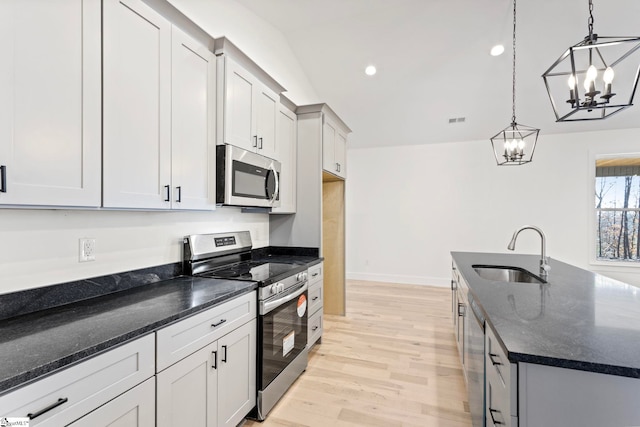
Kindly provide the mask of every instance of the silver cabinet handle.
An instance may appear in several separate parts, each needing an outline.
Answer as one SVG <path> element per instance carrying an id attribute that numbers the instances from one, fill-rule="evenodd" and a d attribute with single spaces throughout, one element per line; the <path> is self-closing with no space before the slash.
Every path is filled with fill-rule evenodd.
<path id="1" fill-rule="evenodd" d="M 258 148 L 261 149 L 263 148 L 263 138 L 261 137 L 259 138 L 258 139 Z"/>
<path id="2" fill-rule="evenodd" d="M 257 139 L 258 139 L 257 135 L 254 135 L 253 137 L 254 141 L 253 143 L 253 147 L 257 147 Z"/>
<path id="3" fill-rule="evenodd" d="M 270 166 L 270 168 L 274 175 L 275 183 L 275 189 L 273 195 L 273 196 L 270 200 L 270 204 L 273 204 L 277 199 L 279 195 L 279 177 L 277 172 L 273 164 L 273 162 Z"/>
<path id="4" fill-rule="evenodd" d="M 318 326 L 314 326 L 312 329 L 312 331 L 316 331 L 319 327 Z"/>
<path id="5" fill-rule="evenodd" d="M 455 280 L 451 280 L 451 290 L 457 290 L 458 286 L 457 287 L 457 282 Z"/>
<path id="6" fill-rule="evenodd" d="M 319 297 L 317 296 L 315 297 L 314 298 L 313 296 L 312 301 L 315 301 L 319 299 Z"/>
<path id="7" fill-rule="evenodd" d="M 315 277 L 319 275 L 319 273 L 317 272 L 315 273 L 314 274 L 313 272 L 312 277 Z"/>

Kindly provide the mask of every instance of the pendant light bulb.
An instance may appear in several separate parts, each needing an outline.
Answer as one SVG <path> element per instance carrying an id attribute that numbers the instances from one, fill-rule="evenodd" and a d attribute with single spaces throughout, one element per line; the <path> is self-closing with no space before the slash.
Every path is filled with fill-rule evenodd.
<path id="1" fill-rule="evenodd" d="M 520 139 L 519 141 L 518 139 L 518 148 L 519 150 L 523 150 L 525 148 L 525 144 L 526 145 L 524 140 Z"/>
<path id="2" fill-rule="evenodd" d="M 590 81 L 594 81 L 597 77 L 597 70 L 595 66 L 591 64 L 587 70 L 586 76 L 586 80 Z"/>
<path id="3" fill-rule="evenodd" d="M 575 88 L 576 82 L 576 77 L 572 74 L 571 74 L 568 79 L 568 84 L 569 88 L 573 90 Z"/>
<path id="4" fill-rule="evenodd" d="M 614 78 L 615 72 L 614 74 L 614 70 L 610 67 L 609 68 L 608 66 L 603 75 L 603 79 L 604 83 L 609 84 L 611 84 Z"/>

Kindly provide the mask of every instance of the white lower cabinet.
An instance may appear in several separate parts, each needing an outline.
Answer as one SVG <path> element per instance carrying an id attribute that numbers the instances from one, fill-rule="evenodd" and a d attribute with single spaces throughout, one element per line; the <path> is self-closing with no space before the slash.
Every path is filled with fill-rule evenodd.
<path id="1" fill-rule="evenodd" d="M 111 350 L 0 397 L 0 417 L 30 417 L 30 426 L 49 426 L 54 427 L 66 425 L 81 418 L 153 376 L 155 370 L 154 357 L 155 352 L 153 335 L 148 335 Z"/>
<path id="2" fill-rule="evenodd" d="M 323 331 L 323 263 L 321 263 L 308 268 L 309 286 L 309 299 L 308 320 L 308 329 L 307 344 L 309 348 L 316 343 L 320 341 Z"/>
<path id="3" fill-rule="evenodd" d="M 158 332 L 158 349 L 171 347 L 161 344 L 161 340 L 168 339 L 188 332 L 191 336 L 199 321 L 191 325 L 193 319 L 197 320 L 204 315 L 211 318 L 207 322 L 212 328 L 225 318 L 225 323 L 233 323 L 233 318 L 242 318 L 244 310 L 235 307 L 244 307 L 244 303 L 237 302 L 250 301 L 252 318 L 244 324 L 227 331 L 224 336 L 208 335 L 217 338 L 196 351 L 157 373 L 157 404 L 156 415 L 158 427 L 181 426 L 216 426 L 220 427 L 235 426 L 245 417 L 256 404 L 256 359 L 257 321 L 255 316 L 256 294 L 252 293 L 212 309 L 212 315 L 203 313 L 170 326 L 175 332 L 169 335 L 162 334 L 162 330 Z M 201 342 L 196 337 L 192 337 L 190 342 Z M 184 329 L 180 327 L 182 322 L 187 322 Z M 181 346 L 188 347 L 190 343 L 185 343 Z"/>
<path id="4" fill-rule="evenodd" d="M 154 376 L 137 386 L 71 424 L 72 427 L 149 427 L 155 425 L 155 408 L 156 402 L 155 395 L 156 381 Z"/>
<path id="5" fill-rule="evenodd" d="M 509 362 L 506 354 L 501 347 L 491 327 L 486 324 L 485 331 L 485 408 L 486 427 L 518 427 L 518 399 L 517 394 L 518 390 L 517 365 Z"/>

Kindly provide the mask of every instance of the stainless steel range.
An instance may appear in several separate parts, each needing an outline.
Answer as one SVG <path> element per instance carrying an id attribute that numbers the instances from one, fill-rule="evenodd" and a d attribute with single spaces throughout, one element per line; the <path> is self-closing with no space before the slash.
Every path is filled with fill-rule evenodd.
<path id="1" fill-rule="evenodd" d="M 267 414 L 307 366 L 307 276 L 306 267 L 296 264 L 251 259 L 252 242 L 249 231 L 186 236 L 184 240 L 184 274 L 205 277 L 254 281 L 258 283 L 258 296 L 257 365 L 257 405 L 251 416 L 263 421 Z"/>

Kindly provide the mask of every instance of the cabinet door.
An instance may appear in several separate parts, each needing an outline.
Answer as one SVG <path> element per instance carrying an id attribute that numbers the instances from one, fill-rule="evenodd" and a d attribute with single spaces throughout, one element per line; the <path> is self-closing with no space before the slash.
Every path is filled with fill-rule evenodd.
<path id="1" fill-rule="evenodd" d="M 347 138 L 345 134 L 338 130 L 336 133 L 335 148 L 335 162 L 337 165 L 337 170 L 336 174 L 342 178 L 346 178 L 346 150 Z"/>
<path id="2" fill-rule="evenodd" d="M 279 107 L 278 118 L 276 130 L 276 142 L 277 157 L 280 162 L 282 167 L 280 177 L 280 207 L 272 209 L 272 213 L 296 213 L 297 191 L 297 134 L 296 130 L 297 120 L 296 114 L 283 107 Z"/>
<path id="3" fill-rule="evenodd" d="M 127 208 L 170 208 L 171 104 L 171 23 L 139 0 L 105 0 L 103 6 L 103 59 L 104 63 L 103 84 L 104 89 L 103 116 L 104 124 L 103 135 L 103 203 L 104 207 Z"/>
<path id="4" fill-rule="evenodd" d="M 221 358 L 218 352 L 218 343 L 214 342 L 157 374 L 157 427 L 178 427 L 182 426 L 199 427 L 215 426 L 216 414 L 218 370 Z"/>
<path id="5" fill-rule="evenodd" d="M 211 210 L 215 209 L 215 135 L 216 69 L 215 56 L 207 49 L 190 38 L 183 32 L 173 26 L 172 37 L 172 134 L 171 138 L 173 202 L 171 206 L 175 209 L 196 209 Z"/>
<path id="6" fill-rule="evenodd" d="M 71 424 L 70 427 L 146 427 L 155 425 L 155 377 L 152 377 L 143 383 L 137 386 Z"/>
<path id="7" fill-rule="evenodd" d="M 337 133 L 335 125 L 325 117 L 323 125 L 322 138 L 323 167 L 324 170 L 336 174 L 338 169 L 335 160 L 335 148 Z"/>
<path id="8" fill-rule="evenodd" d="M 252 151 L 256 151 L 257 147 L 256 118 L 256 95 L 258 82 L 249 72 L 228 57 L 224 57 L 224 99 L 223 112 L 224 116 L 223 143 L 231 144 Z"/>
<path id="9" fill-rule="evenodd" d="M 277 94 L 265 86 L 261 85 L 258 93 L 256 105 L 258 106 L 257 117 L 258 123 L 256 132 L 258 137 L 258 153 L 267 157 L 281 161 L 283 160 L 278 158 L 276 132 L 276 125 L 278 114 L 279 99 Z"/>
<path id="10" fill-rule="evenodd" d="M 220 357 L 220 367 L 218 381 L 218 427 L 234 427 L 246 416 L 256 403 L 256 329 L 257 321 L 254 319 L 223 337 L 218 342 Z"/>
<path id="11" fill-rule="evenodd" d="M 99 207 L 100 203 L 101 129 L 101 40 L 100 27 L 101 13 L 99 0 L 61 0 L 53 2 L 48 0 L 1 0 L 0 5 L 0 51 L 2 55 L 0 66 L 0 160 L 6 177 L 5 182 L 1 183 L 0 204 Z"/>

